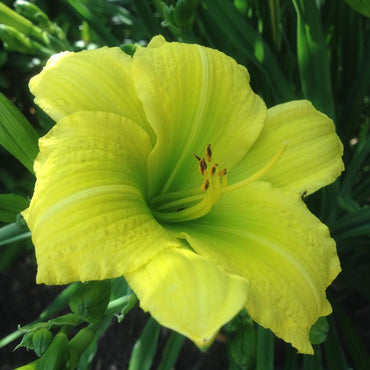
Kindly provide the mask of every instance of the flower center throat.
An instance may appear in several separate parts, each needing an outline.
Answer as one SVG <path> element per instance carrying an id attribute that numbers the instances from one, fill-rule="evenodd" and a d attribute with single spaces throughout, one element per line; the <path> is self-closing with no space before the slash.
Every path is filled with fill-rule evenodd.
<path id="1" fill-rule="evenodd" d="M 213 161 L 212 155 L 211 144 L 207 145 L 204 158 L 194 154 L 198 164 L 199 171 L 203 178 L 201 188 L 184 191 L 162 194 L 156 197 L 150 202 L 153 216 L 160 222 L 179 222 L 188 221 L 202 217 L 208 213 L 219 199 L 223 193 L 233 191 L 259 179 L 263 175 L 270 170 L 283 154 L 287 146 L 287 141 L 282 146 L 270 161 L 259 170 L 249 177 L 237 183 L 230 185 L 227 184 L 227 168 L 219 169 L 217 163 Z"/>

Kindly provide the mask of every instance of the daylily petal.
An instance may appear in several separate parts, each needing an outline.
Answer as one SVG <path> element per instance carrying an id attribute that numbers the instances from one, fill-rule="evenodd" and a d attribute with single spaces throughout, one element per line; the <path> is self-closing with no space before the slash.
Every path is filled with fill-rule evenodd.
<path id="1" fill-rule="evenodd" d="M 157 135 L 157 144 L 149 158 L 149 178 L 152 194 L 159 194 L 199 186 L 199 175 L 193 153 L 203 156 L 206 145 L 211 144 L 220 166 L 231 168 L 242 158 L 260 133 L 266 116 L 266 109 L 264 103 L 249 87 L 249 75 L 246 69 L 236 63 L 233 59 L 218 51 L 197 45 L 164 42 L 163 37 L 155 37 L 148 48 L 139 48 L 134 55 L 133 69 L 136 91 L 143 104 L 147 118 Z"/>
<path id="2" fill-rule="evenodd" d="M 336 133 L 333 122 L 325 115 L 315 109 L 309 101 L 292 101 L 269 109 L 266 123 L 258 139 L 245 157 L 231 173 L 229 177 L 230 183 L 242 180 L 255 172 L 269 161 L 284 143 L 287 142 L 287 148 L 279 160 L 261 179 L 286 190 L 308 195 L 333 182 L 340 174 L 344 168 L 341 157 L 343 153 L 343 147 Z"/>
<path id="3" fill-rule="evenodd" d="M 319 317 L 331 313 L 331 308 L 325 296 L 325 290 L 341 270 L 336 252 L 335 243 L 330 237 L 327 227 L 310 213 L 298 195 L 273 188 L 270 183 L 256 182 L 233 192 L 224 194 L 211 212 L 202 218 L 179 225 L 167 225 L 168 229 L 178 232 L 178 237 L 184 237 L 196 252 L 230 272 L 247 278 L 250 283 L 250 288 L 246 308 L 254 320 L 261 325 L 272 330 L 277 336 L 293 344 L 301 353 L 313 353 L 312 347 L 309 341 L 309 330 Z"/>
<path id="4" fill-rule="evenodd" d="M 146 158 L 152 147 L 147 133 L 139 126 L 126 118 L 112 113 L 98 112 L 79 112 L 66 117 L 57 124 L 39 143 L 40 151 L 35 164 L 35 171 L 37 178 L 34 194 L 29 208 L 24 215 L 32 234 L 38 265 L 37 282 L 49 284 L 64 284 L 72 281 L 99 280 L 119 276 L 128 271 L 137 269 L 162 250 L 170 247 L 179 246 L 179 242 L 163 229 L 152 216 L 143 197 L 146 184 Z"/>
<path id="5" fill-rule="evenodd" d="M 202 257 L 187 249 L 168 249 L 159 254 L 147 264 L 138 270 L 125 275 L 129 284 L 139 298 L 141 307 L 146 311 L 150 311 L 151 315 L 162 325 L 172 329 L 188 337 L 201 349 L 206 348 L 210 345 L 221 326 L 234 317 L 244 306 L 247 298 L 248 286 L 246 279 L 227 273 Z"/>
<path id="6" fill-rule="evenodd" d="M 32 78 L 30 82 L 30 90 L 35 96 L 35 102 L 52 118 L 57 121 L 72 113 L 80 111 L 105 111 L 120 114 L 138 123 L 152 135 L 152 130 L 148 124 L 141 103 L 137 98 L 132 78 L 132 58 L 126 54 L 119 48 L 112 48 L 104 47 L 99 49 L 77 52 L 65 52 L 54 55 L 49 60 L 41 73 Z"/>

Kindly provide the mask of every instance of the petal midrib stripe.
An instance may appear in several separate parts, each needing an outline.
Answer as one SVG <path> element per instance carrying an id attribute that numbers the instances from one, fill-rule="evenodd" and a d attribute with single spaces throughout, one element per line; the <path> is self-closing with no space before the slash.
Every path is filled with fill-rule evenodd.
<path id="1" fill-rule="evenodd" d="M 224 232 L 226 235 L 231 233 L 236 236 L 247 239 L 255 240 L 259 242 L 263 245 L 280 255 L 286 260 L 302 275 L 309 286 L 312 292 L 315 297 L 317 303 L 317 307 L 321 307 L 321 300 L 319 296 L 314 282 L 304 266 L 295 258 L 291 255 L 285 251 L 276 244 L 259 236 L 249 232 L 245 231 L 241 231 L 229 228 L 226 228 L 218 226 L 217 228 L 217 232 Z"/>
<path id="2" fill-rule="evenodd" d="M 207 53 L 205 51 L 202 47 L 198 46 L 197 48 L 201 60 L 202 70 L 202 74 L 203 78 L 200 86 L 200 90 L 202 94 L 195 111 L 194 119 L 192 123 L 192 130 L 190 131 L 185 143 L 180 157 L 167 180 L 163 188 L 162 193 L 165 193 L 170 186 L 173 180 L 176 176 L 183 163 L 189 156 L 189 152 L 192 144 L 194 140 L 198 136 L 198 131 L 202 126 L 200 123 L 203 118 L 205 110 L 208 93 L 209 81 L 209 75 L 210 73 Z"/>

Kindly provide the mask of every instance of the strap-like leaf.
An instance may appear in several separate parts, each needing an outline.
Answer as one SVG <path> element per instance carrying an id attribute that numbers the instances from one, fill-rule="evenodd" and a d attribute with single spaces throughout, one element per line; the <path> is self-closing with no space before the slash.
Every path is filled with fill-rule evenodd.
<path id="1" fill-rule="evenodd" d="M 38 135 L 26 118 L 21 113 L 4 95 L 0 93 L 0 145 L 2 146 L 21 162 L 29 171 L 33 173 L 33 163 L 38 152 Z"/>
<path id="2" fill-rule="evenodd" d="M 29 203 L 27 199 L 19 195 L 13 194 L 0 194 L 0 222 L 9 223 L 15 221 L 16 215 L 27 207 Z"/>
<path id="3" fill-rule="evenodd" d="M 297 13 L 297 39 L 298 59 L 301 81 L 304 97 L 312 101 L 315 107 L 329 116 L 334 120 L 334 107 L 327 50 L 321 23 L 319 10 L 315 2 L 311 0 L 292 0 Z"/>
<path id="4" fill-rule="evenodd" d="M 156 350 L 160 329 L 160 325 L 152 318 L 150 318 L 147 323 L 140 337 L 136 343 L 131 354 L 129 366 L 129 370 L 150 370 L 152 363 Z"/>

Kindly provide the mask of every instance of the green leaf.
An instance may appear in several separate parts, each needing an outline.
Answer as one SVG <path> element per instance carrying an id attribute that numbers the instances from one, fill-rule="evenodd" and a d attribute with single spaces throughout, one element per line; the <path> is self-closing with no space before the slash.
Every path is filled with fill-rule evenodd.
<path id="1" fill-rule="evenodd" d="M 20 240 L 27 238 L 31 236 L 31 234 L 25 227 L 18 223 L 13 223 L 0 228 L 0 246 L 4 245 Z"/>
<path id="2" fill-rule="evenodd" d="M 33 164 L 38 152 L 38 140 L 39 136 L 25 117 L 21 113 L 4 95 L 0 93 L 0 144 L 15 157 L 33 174 Z"/>
<path id="3" fill-rule="evenodd" d="M 346 166 L 346 170 L 345 175 L 343 179 L 341 189 L 341 193 L 346 196 L 352 195 L 354 187 L 359 181 L 359 177 L 362 172 L 362 168 L 364 168 L 370 152 L 370 139 L 369 120 L 362 127 L 357 139 L 358 141 L 355 147 L 355 151 L 352 156 L 350 163 Z M 369 55 L 370 58 L 370 52 Z"/>
<path id="4" fill-rule="evenodd" d="M 172 331 L 169 338 L 163 351 L 162 358 L 161 362 L 157 370 L 169 370 L 174 369 L 178 356 L 183 345 L 185 341 L 185 337 L 178 333 Z"/>
<path id="5" fill-rule="evenodd" d="M 364 16 L 369 17 L 370 17 L 370 1 L 368 0 L 345 0 L 347 4 L 353 8 L 356 11 Z"/>
<path id="6" fill-rule="evenodd" d="M 353 326 L 348 316 L 340 305 L 335 304 L 334 309 L 334 315 L 343 335 L 342 336 L 347 345 L 352 358 L 354 362 L 354 368 L 358 370 L 368 370 L 370 367 L 370 356 L 368 351 L 361 339 L 360 335 Z"/>
<path id="7" fill-rule="evenodd" d="M 150 35 L 154 35 L 160 33 L 161 33 L 161 28 L 155 16 L 154 15 L 153 9 L 151 9 L 150 4 L 151 3 L 146 0 L 136 0 L 132 2 L 135 8 L 137 14 L 139 18 L 143 23 L 143 24 L 146 28 L 149 34 Z"/>
<path id="8" fill-rule="evenodd" d="M 241 55 L 245 64 L 245 58 L 254 65 L 258 74 L 255 78 L 255 82 L 259 82 L 263 81 L 265 89 L 263 91 L 264 94 L 270 94 L 274 97 L 270 99 L 274 104 L 293 99 L 292 88 L 284 75 L 270 47 L 263 39 L 258 31 L 254 29 L 250 23 L 244 18 L 231 2 L 222 0 L 203 0 L 200 4 L 203 8 L 203 12 L 206 19 L 212 21 L 210 27 L 217 31 L 212 36 L 223 34 L 224 38 L 218 43 L 229 47 L 226 52 L 232 55 L 233 50 L 237 50 L 234 52 Z"/>
<path id="9" fill-rule="evenodd" d="M 286 346 L 286 352 L 285 361 L 284 365 L 283 370 L 298 370 L 298 358 L 296 350 L 291 346 Z"/>
<path id="10" fill-rule="evenodd" d="M 292 0 L 297 13 L 297 39 L 298 59 L 299 69 L 304 96 L 312 102 L 317 109 L 325 113 L 334 120 L 335 114 L 330 75 L 330 71 L 326 45 L 318 8 L 315 1 L 309 0 Z"/>
<path id="11" fill-rule="evenodd" d="M 9 271 L 11 267 L 15 264 L 17 260 L 23 257 L 29 243 L 15 242 L 10 246 L 6 248 L 1 248 L 0 255 L 0 272 L 2 272 Z"/>
<path id="12" fill-rule="evenodd" d="M 364 36 L 365 41 L 362 42 L 359 47 L 353 49 L 358 50 L 358 56 L 354 58 L 353 53 L 346 53 L 351 60 L 359 59 L 359 64 L 356 69 L 356 73 L 349 76 L 349 80 L 351 81 L 351 86 L 345 87 L 346 91 L 346 99 L 343 104 L 343 114 L 342 123 L 344 132 L 349 133 L 353 128 L 357 128 L 362 119 L 362 113 L 368 104 L 368 94 L 370 83 L 370 68 L 367 67 L 370 59 L 370 29 L 368 28 L 367 32 Z M 349 43 L 353 42 L 352 37 L 346 33 L 350 39 Z M 361 38 L 357 39 L 361 42 Z M 358 22 L 360 27 L 362 25 Z M 346 63 L 350 66 L 352 64 Z M 369 119 L 368 114 L 367 117 Z"/>
<path id="13" fill-rule="evenodd" d="M 342 240 L 362 236 L 368 236 L 370 233 L 370 208 L 364 208 L 359 211 L 347 214 L 336 221 L 331 228 L 332 233 L 336 240 Z"/>
<path id="14" fill-rule="evenodd" d="M 108 31 L 107 27 L 102 23 L 100 18 L 94 15 L 84 2 L 80 0 L 65 0 L 76 12 L 82 19 L 87 21 L 91 27 L 95 30 L 102 40 L 110 46 L 117 46 L 120 44 L 119 42 L 112 33 Z"/>
<path id="15" fill-rule="evenodd" d="M 15 221 L 17 214 L 27 208 L 29 203 L 29 200 L 21 196 L 14 194 L 0 194 L 0 222 L 9 223 Z"/>
<path id="16" fill-rule="evenodd" d="M 274 334 L 269 330 L 259 326 L 257 330 L 257 345 L 256 370 L 274 370 Z"/>
<path id="17" fill-rule="evenodd" d="M 324 343 L 324 351 L 327 364 L 327 370 L 348 370 L 349 366 L 347 360 L 345 356 L 345 352 L 343 348 L 340 343 L 338 334 L 332 315 L 328 319 L 330 327 L 330 331 L 329 331 L 327 340 Z"/>
<path id="18" fill-rule="evenodd" d="M 322 361 L 321 351 L 320 347 L 315 347 L 314 350 L 314 355 L 304 355 L 303 358 L 303 370 L 323 370 Z"/>
<path id="19" fill-rule="evenodd" d="M 160 329 L 160 325 L 152 318 L 150 318 L 147 323 L 140 337 L 135 344 L 133 350 L 131 354 L 129 365 L 129 370 L 150 370 L 156 350 L 157 346 Z"/>

